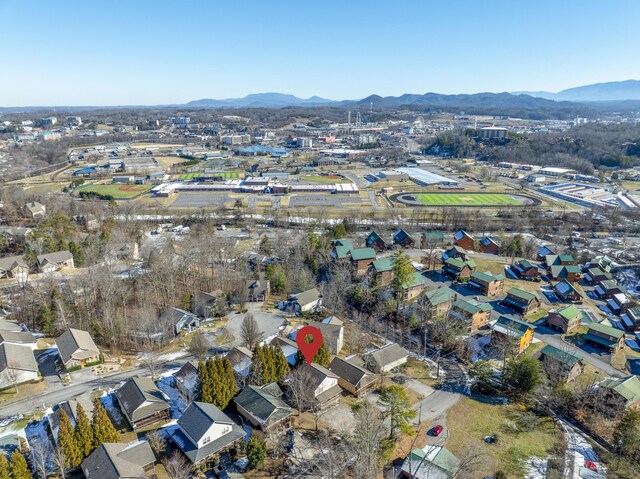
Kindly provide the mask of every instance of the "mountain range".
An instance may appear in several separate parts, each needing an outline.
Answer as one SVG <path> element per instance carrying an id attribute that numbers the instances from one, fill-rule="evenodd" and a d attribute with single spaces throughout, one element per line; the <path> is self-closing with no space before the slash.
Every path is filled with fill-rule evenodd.
<path id="1" fill-rule="evenodd" d="M 587 85 L 566 89 L 556 93 L 541 91 L 530 92 L 526 91 L 518 92 L 514 92 L 514 94 L 521 94 L 557 101 L 584 102 L 605 102 L 629 100 L 640 100 L 640 80 L 627 80 L 623 81 L 600 83 Z"/>
<path id="2" fill-rule="evenodd" d="M 591 107 L 598 108 L 597 102 L 623 102 L 629 100 L 640 101 L 640 80 L 628 80 L 626 81 L 601 83 L 570 88 L 556 93 L 543 91 L 527 91 L 507 93 L 441 94 L 431 92 L 423 94 L 407 94 L 383 97 L 378 95 L 371 95 L 362 99 L 337 101 L 315 96 L 305 99 L 289 94 L 268 92 L 248 95 L 242 98 L 222 99 L 202 99 L 189 102 L 182 106 L 191 107 L 218 108 L 274 108 L 307 106 L 368 107 L 389 108 L 399 106 L 408 106 L 440 108 L 458 107 L 463 108 L 473 107 L 482 108 L 517 108 L 526 110 L 580 108 L 586 103 Z"/>

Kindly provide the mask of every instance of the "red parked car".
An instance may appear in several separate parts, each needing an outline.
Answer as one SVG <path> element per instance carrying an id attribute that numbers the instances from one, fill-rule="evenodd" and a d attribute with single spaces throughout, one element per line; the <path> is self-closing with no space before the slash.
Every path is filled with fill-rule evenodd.
<path id="1" fill-rule="evenodd" d="M 587 460 L 586 460 L 585 464 L 587 468 L 593 471 L 597 471 L 597 466 L 593 461 Z"/>
<path id="2" fill-rule="evenodd" d="M 444 428 L 440 425 L 436 425 L 432 430 L 432 435 L 435 436 L 439 436 L 442 432 Z"/>

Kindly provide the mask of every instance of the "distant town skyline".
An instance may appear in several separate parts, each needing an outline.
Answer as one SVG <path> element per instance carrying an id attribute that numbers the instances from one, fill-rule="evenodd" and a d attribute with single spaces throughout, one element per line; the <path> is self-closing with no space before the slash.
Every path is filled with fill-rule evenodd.
<path id="1" fill-rule="evenodd" d="M 556 91 L 587 84 L 640 78 L 640 64 L 634 61 L 640 41 L 637 21 L 640 16 L 640 1 L 626 0 L 604 4 L 595 0 L 552 2 L 548 0 L 515 3 L 501 0 L 481 4 L 467 0 L 443 3 L 410 0 L 392 5 L 378 0 L 341 2 L 330 0 L 316 6 L 291 1 L 189 2 L 182 4 L 160 0 L 114 1 L 107 4 L 72 0 L 62 2 L 0 0 L 0 28 L 2 71 L 0 78 L 0 106 L 150 105 L 183 103 L 203 98 L 234 98 L 261 92 L 283 92 L 306 98 L 315 95 L 335 100 L 362 98 L 374 93 L 383 96 L 432 92 L 448 94 L 513 91 Z"/>

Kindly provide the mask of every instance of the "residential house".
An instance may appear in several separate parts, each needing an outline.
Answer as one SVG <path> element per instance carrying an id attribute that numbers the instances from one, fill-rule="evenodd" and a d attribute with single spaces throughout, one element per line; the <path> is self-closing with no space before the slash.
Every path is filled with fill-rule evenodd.
<path id="1" fill-rule="evenodd" d="M 618 417 L 627 409 L 640 407 L 640 379 L 635 375 L 625 378 L 609 378 L 598 384 L 599 400 L 600 409 L 611 417 Z"/>
<path id="2" fill-rule="evenodd" d="M 607 305 L 614 313 L 619 314 L 624 314 L 628 308 L 634 304 L 627 295 L 622 293 L 614 294 L 611 298 L 607 300 Z"/>
<path id="3" fill-rule="evenodd" d="M 531 343 L 533 339 L 533 327 L 528 323 L 506 316 L 500 316 L 496 322 L 492 325 L 493 336 L 513 343 L 513 350 L 514 354 L 518 355 L 524 352 Z"/>
<path id="4" fill-rule="evenodd" d="M 573 256 L 569 255 L 564 255 L 548 254 L 544 259 L 547 269 L 553 266 L 567 266 L 576 264 Z"/>
<path id="5" fill-rule="evenodd" d="M 323 340 L 330 354 L 336 355 L 340 353 L 344 343 L 344 330 L 343 321 L 335 316 L 331 316 L 324 319 L 320 322 L 314 322 L 310 324 L 318 329 L 319 329 L 322 334 Z"/>
<path id="6" fill-rule="evenodd" d="M 46 208 L 43 204 L 36 202 L 31 202 L 24 205 L 23 209 L 29 217 L 34 219 L 39 218 L 44 218 L 46 215 Z"/>
<path id="7" fill-rule="evenodd" d="M 199 326 L 199 318 L 195 315 L 183 309 L 171 307 L 165 310 L 159 317 L 159 323 L 165 331 L 171 330 L 176 337 L 182 332 L 189 332 L 195 329 Z"/>
<path id="8" fill-rule="evenodd" d="M 425 279 L 420 272 L 416 271 L 409 282 L 403 285 L 403 296 L 405 301 L 409 301 L 417 297 L 424 289 L 426 284 Z"/>
<path id="9" fill-rule="evenodd" d="M 34 352 L 37 348 L 37 341 L 32 332 L 26 331 L 8 331 L 0 331 L 0 343 L 12 344 L 17 345 L 28 347 Z"/>
<path id="10" fill-rule="evenodd" d="M 285 307 L 286 310 L 296 314 L 307 312 L 318 311 L 322 303 L 322 296 L 316 287 L 309 290 L 289 295 Z"/>
<path id="11" fill-rule="evenodd" d="M 21 282 L 23 282 L 27 280 L 29 272 L 29 267 L 23 256 L 10 256 L 8 257 L 0 258 L 0 279 L 5 278 L 16 279 Z"/>
<path id="12" fill-rule="evenodd" d="M 633 330 L 637 330 L 640 325 L 640 306 L 635 306 L 637 307 L 628 308 L 626 312 L 621 316 L 627 329 Z M 627 328 L 627 324 L 629 325 Z"/>
<path id="13" fill-rule="evenodd" d="M 545 261 L 545 258 L 550 255 L 555 255 L 555 247 L 549 246 L 550 245 L 545 245 L 540 247 L 537 251 L 536 256 L 537 261 Z"/>
<path id="14" fill-rule="evenodd" d="M 54 443 L 57 445 L 60 418 L 61 412 L 64 411 L 69 419 L 73 427 L 75 428 L 77 424 L 77 413 L 78 405 L 81 405 L 88 417 L 91 418 L 93 413 L 94 407 L 92 399 L 89 393 L 86 393 L 76 398 L 67 400 L 55 406 L 50 414 L 47 415 L 47 423 L 51 432 Z"/>
<path id="15" fill-rule="evenodd" d="M 583 313 L 575 305 L 571 305 L 558 310 L 552 310 L 547 314 L 546 322 L 548 326 L 561 331 L 567 334 L 570 334 L 577 330 L 580 326 Z"/>
<path id="16" fill-rule="evenodd" d="M 191 302 L 191 309 L 194 314 L 201 318 L 207 318 L 218 315 L 224 310 L 225 302 L 225 294 L 221 289 L 210 292 L 198 291 L 193 296 Z"/>
<path id="17" fill-rule="evenodd" d="M 332 245 L 333 249 L 332 254 L 336 259 L 341 260 L 347 260 L 350 256 L 350 252 L 353 248 L 353 239 L 345 238 L 338 239 L 332 240 Z"/>
<path id="18" fill-rule="evenodd" d="M 572 381 L 583 372 L 584 364 L 582 356 L 570 350 L 560 349 L 552 345 L 546 345 L 541 351 L 540 359 L 550 379 L 555 382 L 563 381 L 567 383 Z"/>
<path id="19" fill-rule="evenodd" d="M 464 280 L 470 278 L 476 266 L 475 262 L 470 259 L 465 261 L 455 258 L 451 259 L 451 258 L 444 261 L 442 270 L 444 274 L 457 281 Z"/>
<path id="20" fill-rule="evenodd" d="M 146 441 L 139 440 L 129 444 L 119 443 L 104 443 L 97 447 L 81 464 L 82 471 L 86 479 L 143 479 L 156 477 L 154 465 L 156 458 L 150 444 Z"/>
<path id="21" fill-rule="evenodd" d="M 479 240 L 480 250 L 481 253 L 499 255 L 500 253 L 500 247 L 491 237 L 485 236 Z"/>
<path id="22" fill-rule="evenodd" d="M 105 255 L 106 258 L 111 261 L 136 261 L 140 259 L 138 243 L 134 242 L 129 243 L 118 243 L 110 244 L 107 248 Z"/>
<path id="23" fill-rule="evenodd" d="M 426 250 L 438 248 L 443 248 L 446 244 L 444 233 L 440 231 L 427 231 L 421 233 L 421 243 L 420 248 Z"/>
<path id="24" fill-rule="evenodd" d="M 584 341 L 588 343 L 611 352 L 615 352 L 623 348 L 625 335 L 624 331 L 599 323 L 590 323 L 587 332 L 583 337 Z"/>
<path id="25" fill-rule="evenodd" d="M 603 256 L 598 256 L 592 259 L 585 264 L 585 269 L 589 270 L 597 268 L 607 273 L 612 273 L 617 266 L 613 259 L 605 255 Z"/>
<path id="26" fill-rule="evenodd" d="M 80 367 L 100 360 L 100 352 L 88 331 L 70 328 L 55 340 L 58 348 L 63 365 L 67 368 Z"/>
<path id="27" fill-rule="evenodd" d="M 310 374 L 308 386 L 313 392 L 315 400 L 314 407 L 323 410 L 334 406 L 338 404 L 341 392 L 341 388 L 338 384 L 338 376 L 324 367 L 312 362 L 308 370 Z"/>
<path id="28" fill-rule="evenodd" d="M 469 279 L 468 286 L 476 289 L 486 296 L 495 296 L 502 293 L 504 284 L 505 276 L 501 274 L 494 275 L 489 272 L 474 272 Z"/>
<path id="29" fill-rule="evenodd" d="M 14 387 L 22 383 L 38 380 L 38 367 L 31 347 L 7 342 L 0 343 L 0 390 L 10 387 Z"/>
<path id="30" fill-rule="evenodd" d="M 27 227 L 9 226 L 0 226 L 0 237 L 4 238 L 5 243 L 21 243 L 25 242 L 28 238 L 32 237 L 33 230 Z"/>
<path id="31" fill-rule="evenodd" d="M 443 261 L 452 258 L 461 259 L 459 260 L 466 261 L 468 258 L 468 252 L 463 248 L 459 246 L 453 246 L 442 253 L 442 257 Z"/>
<path id="32" fill-rule="evenodd" d="M 537 266 L 525 259 L 514 262 L 512 269 L 520 279 L 527 280 L 531 280 L 538 281 L 540 278 L 540 272 Z"/>
<path id="33" fill-rule="evenodd" d="M 377 350 L 364 355 L 363 360 L 366 368 L 375 373 L 384 373 L 398 367 L 407 362 L 409 353 L 399 345 L 395 343 L 391 343 Z"/>
<path id="34" fill-rule="evenodd" d="M 197 392 L 199 380 L 198 375 L 199 361 L 195 360 L 189 360 L 177 371 L 173 375 L 176 387 L 181 393 L 182 397 L 194 398 Z"/>
<path id="35" fill-rule="evenodd" d="M 73 255 L 68 251 L 60 251 L 52 253 L 37 256 L 37 266 L 39 271 L 43 273 L 53 272 L 65 268 L 74 268 L 74 262 Z"/>
<path id="36" fill-rule="evenodd" d="M 607 300 L 613 298 L 614 295 L 619 294 L 627 294 L 627 289 L 623 286 L 619 285 L 613 280 L 606 280 L 601 282 L 596 286 L 594 290 L 597 295 L 601 298 Z"/>
<path id="37" fill-rule="evenodd" d="M 169 405 L 165 396 L 150 378 L 145 378 L 133 377 L 126 382 L 120 388 L 115 391 L 115 396 L 117 400 L 121 411 L 133 429 L 136 430 L 150 425 L 160 421 L 169 419 Z"/>
<path id="38" fill-rule="evenodd" d="M 584 275 L 585 280 L 592 285 L 597 285 L 605 281 L 609 281 L 614 279 L 612 273 L 603 271 L 599 267 L 595 267 L 588 270 Z"/>
<path id="39" fill-rule="evenodd" d="M 379 287 L 384 287 L 388 285 L 393 281 L 394 274 L 393 267 L 396 260 L 392 257 L 387 257 L 379 259 L 372 262 L 371 268 L 375 277 L 376 283 Z"/>
<path id="40" fill-rule="evenodd" d="M 426 445 L 423 449 L 417 448 L 412 450 L 402 463 L 401 470 L 399 477 L 405 479 L 452 479 L 458 470 L 460 462 L 449 450 L 442 446 L 430 445 Z"/>
<path id="41" fill-rule="evenodd" d="M 489 303 L 481 303 L 473 299 L 460 298 L 454 302 L 449 312 L 450 317 L 461 321 L 467 324 L 469 333 L 485 326 L 489 323 L 490 314 L 493 309 Z"/>
<path id="42" fill-rule="evenodd" d="M 446 314 L 453 304 L 457 296 L 454 291 L 447 287 L 439 287 L 425 292 L 422 298 L 424 305 L 433 317 L 440 317 Z"/>
<path id="43" fill-rule="evenodd" d="M 377 232 L 373 231 L 366 238 L 365 244 L 367 248 L 373 248 L 377 252 L 384 251 L 388 249 L 388 245 L 381 236 L 379 236 Z"/>
<path id="44" fill-rule="evenodd" d="M 270 294 L 270 280 L 258 279 L 260 280 L 249 280 L 246 282 L 247 292 L 247 302 L 263 302 L 267 300 Z"/>
<path id="45" fill-rule="evenodd" d="M 356 276 L 361 276 L 367 273 L 370 264 L 372 264 L 376 257 L 376 251 L 372 248 L 355 248 L 350 251 L 351 261 Z"/>
<path id="46" fill-rule="evenodd" d="M 229 361 L 235 374 L 245 379 L 249 376 L 251 369 L 253 353 L 250 349 L 242 346 L 234 346 L 229 352 L 226 357 Z"/>
<path id="47" fill-rule="evenodd" d="M 297 361 L 297 354 L 299 350 L 297 343 L 289 338 L 281 336 L 278 336 L 273 340 L 279 344 L 288 363 L 292 367 L 296 365 Z"/>
<path id="48" fill-rule="evenodd" d="M 551 282 L 552 287 L 557 297 L 564 301 L 569 302 L 581 302 L 583 298 L 581 294 L 570 282 L 566 280 L 561 280 L 563 281 Z"/>
<path id="49" fill-rule="evenodd" d="M 91 214 L 84 214 L 82 215 L 73 215 L 72 218 L 74 222 L 80 226 L 84 227 L 86 230 L 91 231 L 96 230 L 99 226 L 98 220 L 95 215 Z"/>
<path id="50" fill-rule="evenodd" d="M 458 230 L 453 237 L 453 246 L 459 246 L 466 250 L 471 251 L 475 251 L 475 241 L 473 237 L 463 230 Z"/>
<path id="51" fill-rule="evenodd" d="M 367 390 L 375 385 L 376 377 L 364 368 L 358 365 L 336 356 L 331 362 L 328 367 L 329 370 L 338 376 L 338 383 L 341 388 L 358 397 Z"/>
<path id="52" fill-rule="evenodd" d="M 415 248 L 416 242 L 414 238 L 408 233 L 405 230 L 401 229 L 393 234 L 393 240 L 394 244 L 398 245 L 404 248 L 410 249 Z"/>
<path id="53" fill-rule="evenodd" d="M 579 281 L 581 275 L 581 271 L 579 267 L 574 265 L 570 265 L 566 266 L 562 265 L 555 266 L 551 266 L 548 271 L 550 276 L 551 280 L 556 281 L 560 281 L 565 280 L 571 283 L 574 283 Z"/>
<path id="54" fill-rule="evenodd" d="M 234 399 L 238 413 L 242 416 L 254 426 L 266 431 L 283 427 L 288 427 L 290 418 L 292 414 L 292 409 L 282 400 L 283 392 L 276 382 L 261 386 L 247 385 Z"/>
<path id="55" fill-rule="evenodd" d="M 531 292 L 518 288 L 513 287 L 507 291 L 507 296 L 500 302 L 505 306 L 515 310 L 521 314 L 524 315 L 537 311 L 540 306 L 541 302 L 536 292 Z"/>

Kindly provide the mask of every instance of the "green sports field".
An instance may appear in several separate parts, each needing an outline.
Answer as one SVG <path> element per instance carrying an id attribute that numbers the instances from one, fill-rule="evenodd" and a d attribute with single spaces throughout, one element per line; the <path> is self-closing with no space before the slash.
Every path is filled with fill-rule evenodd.
<path id="1" fill-rule="evenodd" d="M 505 194 L 499 193 L 423 193 L 414 195 L 421 204 L 428 206 L 518 206 L 525 203 L 516 197 Z"/>
<path id="2" fill-rule="evenodd" d="M 78 193 L 82 191 L 91 192 L 98 194 L 112 196 L 115 200 L 120 199 L 125 200 L 134 198 L 148 191 L 151 187 L 151 185 L 140 185 L 118 184 L 110 184 L 108 185 L 92 185 L 78 189 Z"/>

